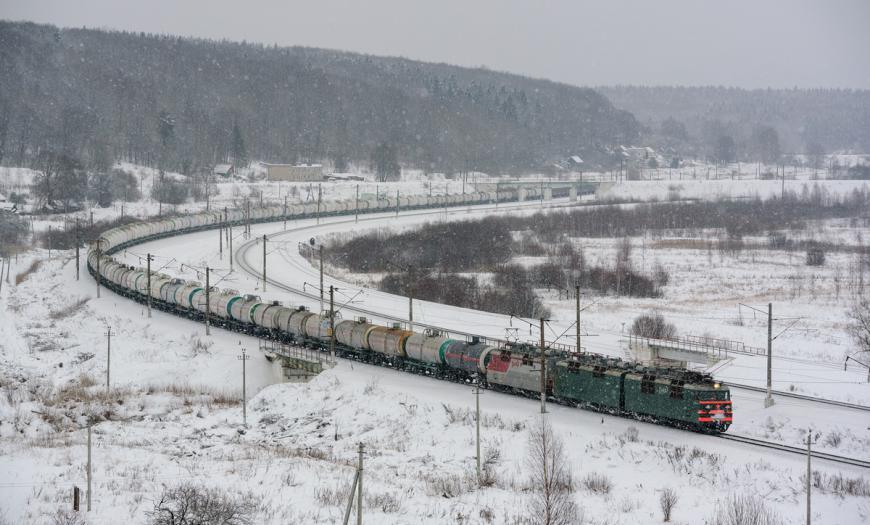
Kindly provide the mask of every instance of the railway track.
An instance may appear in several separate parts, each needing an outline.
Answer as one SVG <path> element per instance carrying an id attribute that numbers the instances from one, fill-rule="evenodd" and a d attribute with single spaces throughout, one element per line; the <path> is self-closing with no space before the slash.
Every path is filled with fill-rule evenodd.
<path id="1" fill-rule="evenodd" d="M 804 448 L 772 442 L 750 437 L 729 433 L 718 434 L 719 438 L 769 449 L 801 455 L 805 456 L 807 452 Z M 821 452 L 813 451 L 812 454 L 813 458 L 820 459 L 832 462 L 865 468 L 870 468 L 870 461 L 863 460 Z"/>
<path id="2" fill-rule="evenodd" d="M 830 405 L 861 411 L 870 412 L 870 407 L 863 405 L 856 404 L 803 395 L 785 391 L 772 390 L 772 395 L 777 396 L 791 398 Z M 735 389 L 739 389 L 757 392 L 766 392 L 766 388 L 752 386 L 727 382 L 729 388 Z"/>
<path id="3" fill-rule="evenodd" d="M 870 407 L 862 405 L 793 393 L 785 391 L 775 390 L 771 393 L 775 396 L 795 399 L 807 402 L 817 403 L 870 413 Z M 342 309 L 369 318 L 380 318 L 391 322 L 408 323 L 407 318 L 388 314 L 381 312 L 348 304 L 343 306 Z M 236 251 L 236 261 L 241 269 L 252 276 L 259 276 L 260 272 L 247 262 L 245 255 L 258 241 L 252 240 L 240 246 Z M 320 293 L 311 293 L 271 278 L 267 278 L 267 284 L 274 287 L 315 301 L 320 301 Z M 464 337 L 468 339 L 480 335 L 467 332 L 415 321 L 415 326 L 439 331 L 443 333 Z M 766 392 L 765 388 L 728 382 L 728 387 L 736 389 L 757 392 Z M 507 343 L 503 339 L 484 337 L 484 340 L 495 343 Z M 278 232 L 278 235 L 307 228 L 307 227 Z M 415 212 L 418 215 L 441 213 L 440 209 L 436 212 Z M 517 206 L 507 206 L 502 209 L 522 209 Z M 355 223 L 354 219 L 338 222 Z"/>

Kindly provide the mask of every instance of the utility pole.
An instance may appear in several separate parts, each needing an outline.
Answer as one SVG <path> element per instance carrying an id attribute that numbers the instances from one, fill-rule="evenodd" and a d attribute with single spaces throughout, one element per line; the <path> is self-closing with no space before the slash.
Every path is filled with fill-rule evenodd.
<path id="1" fill-rule="evenodd" d="M 251 205 L 250 200 L 245 201 L 247 205 L 246 226 L 246 238 L 250 240 L 251 234 Z"/>
<path id="2" fill-rule="evenodd" d="M 774 405 L 774 400 L 772 396 L 772 316 L 772 303 L 768 303 L 768 333 L 767 356 L 767 383 L 765 403 L 765 408 L 768 408 Z"/>
<path id="3" fill-rule="evenodd" d="M 480 385 L 478 380 L 475 385 L 475 389 L 474 394 L 476 398 L 476 466 L 478 483 L 480 484 L 481 480 L 481 465 L 480 442 Z"/>
<path id="4" fill-rule="evenodd" d="M 357 184 L 356 187 L 355 211 L 355 223 L 358 223 L 359 213 L 359 184 Z M 430 190 L 431 192 L 431 188 L 430 186 Z"/>
<path id="5" fill-rule="evenodd" d="M 87 511 L 90 512 L 92 508 L 91 500 L 92 502 L 92 426 L 89 422 L 87 429 Z"/>
<path id="6" fill-rule="evenodd" d="M 336 343 L 335 326 L 334 293 L 335 289 L 333 285 L 330 285 L 329 293 L 330 307 L 329 315 L 330 323 L 330 350 L 331 358 L 335 361 L 336 354 L 335 353 L 335 343 Z"/>
<path id="7" fill-rule="evenodd" d="M 398 189 L 397 188 L 396 197 L 396 214 L 397 218 L 399 214 L 399 203 L 400 193 Z"/>
<path id="8" fill-rule="evenodd" d="M 359 459 L 358 473 L 359 471 L 357 490 L 358 488 L 357 497 L 357 525 L 362 525 L 363 499 L 363 458 L 364 446 L 361 442 L 358 449 Z"/>
<path id="9" fill-rule="evenodd" d="M 52 227 L 53 226 L 49 225 L 48 230 L 48 235 L 47 239 L 48 247 L 48 258 L 50 261 L 51 257 L 52 235 Z"/>
<path id="10" fill-rule="evenodd" d="M 286 193 L 284 197 L 283 212 L 283 230 L 285 230 L 286 232 L 287 222 L 287 197 Z M 280 190 L 280 182 L 279 184 L 279 192 Z"/>
<path id="11" fill-rule="evenodd" d="M 578 283 L 575 286 L 576 312 L 575 328 L 576 330 L 576 344 L 578 353 L 582 353 L 581 340 L 580 317 L 580 287 Z"/>
<path id="12" fill-rule="evenodd" d="M 151 262 L 153 257 L 149 252 L 146 257 L 147 263 L 146 273 L 147 277 L 147 306 L 148 318 L 151 318 L 152 314 L 152 299 L 150 291 L 151 289 Z"/>
<path id="13" fill-rule="evenodd" d="M 544 331 L 545 319 L 541 317 L 540 322 L 540 341 L 541 363 L 541 413 L 543 414 L 547 413 L 546 406 L 546 370 L 545 347 L 545 335 Z"/>
<path id="14" fill-rule="evenodd" d="M 96 297 L 100 299 L 100 260 L 102 255 L 100 245 L 100 238 L 98 237 L 95 242 L 96 242 L 96 250 L 97 254 L 96 261 L 96 273 L 95 277 L 96 283 Z"/>
<path id="15" fill-rule="evenodd" d="M 220 221 L 218 231 L 219 229 L 219 259 L 222 260 L 223 246 L 224 229 L 222 221 L 221 223 Z"/>
<path id="16" fill-rule="evenodd" d="M 320 224 L 320 213 L 321 207 L 322 189 L 322 185 L 318 183 L 318 196 L 317 205 L 316 220 L 316 224 Z"/>
<path id="17" fill-rule="evenodd" d="M 266 290 L 266 268 L 267 254 L 266 252 L 267 236 L 265 233 L 263 236 L 263 266 L 262 277 L 263 285 L 262 290 L 265 294 Z"/>
<path id="18" fill-rule="evenodd" d="M 320 292 L 320 312 L 324 311 L 323 310 L 324 292 L 324 277 L 323 264 L 324 266 L 323 257 L 323 247 L 321 244 L 319 247 L 319 272 L 320 284 L 319 288 Z"/>
<path id="19" fill-rule="evenodd" d="M 112 334 L 111 325 L 107 329 L 107 358 L 106 381 L 106 393 L 108 397 L 110 390 L 110 367 L 111 345 L 111 338 Z"/>
<path id="20" fill-rule="evenodd" d="M 206 300 L 205 311 L 205 318 L 206 336 L 210 335 L 209 311 L 210 309 L 210 270 L 208 266 L 206 266 L 205 271 L 206 276 L 205 291 Z"/>
<path id="21" fill-rule="evenodd" d="M 243 410 L 243 425 L 247 428 L 246 415 L 246 362 L 250 357 L 246 353 L 246 351 L 243 347 L 241 356 L 236 357 L 242 361 L 242 392 L 243 402 L 242 406 Z"/>
<path id="22" fill-rule="evenodd" d="M 808 433 L 806 442 L 807 448 L 807 463 L 806 486 L 807 496 L 806 519 L 806 525 L 811 525 L 811 493 L 812 481 L 811 458 L 811 445 L 816 443 L 818 441 L 813 439 L 809 430 Z"/>
<path id="23" fill-rule="evenodd" d="M 76 247 L 75 245 L 76 267 L 76 281 L 79 281 L 80 277 L 80 247 L 79 228 L 78 217 L 75 220 L 75 239 Z"/>
<path id="24" fill-rule="evenodd" d="M 233 243 L 232 226 L 232 222 L 227 222 L 228 230 L 229 255 L 230 269 L 231 273 L 233 270 Z"/>
<path id="25" fill-rule="evenodd" d="M 413 298 L 409 289 L 409 331 L 413 331 Z"/>

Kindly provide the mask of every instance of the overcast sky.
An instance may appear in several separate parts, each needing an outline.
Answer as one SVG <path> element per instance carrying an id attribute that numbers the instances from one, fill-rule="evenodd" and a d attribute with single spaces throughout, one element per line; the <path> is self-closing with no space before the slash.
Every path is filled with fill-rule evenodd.
<path id="1" fill-rule="evenodd" d="M 308 2 L 283 0 L 0 0 L 0 18 L 50 23 L 62 26 L 107 28 L 329 48 L 495 69 L 583 85 L 638 84 L 661 85 L 722 85 L 746 87 L 845 87 L 870 89 L 870 0 L 569 0 L 565 1 L 517 0 L 319 0 Z"/>

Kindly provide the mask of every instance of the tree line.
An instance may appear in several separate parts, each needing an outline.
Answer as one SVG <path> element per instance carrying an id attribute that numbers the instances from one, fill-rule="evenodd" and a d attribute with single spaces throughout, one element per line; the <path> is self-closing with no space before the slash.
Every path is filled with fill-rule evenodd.
<path id="1" fill-rule="evenodd" d="M 340 167 L 349 163 L 376 164 L 387 173 L 394 173 L 398 164 L 447 173 L 474 169 L 491 172 L 533 170 L 572 153 L 606 160 L 606 147 L 634 140 L 640 126 L 630 114 L 616 109 L 595 90 L 484 70 L 299 47 L 283 47 L 148 34 L 81 29 L 60 29 L 54 26 L 0 21 L 0 78 L 5 79 L 0 95 L 0 162 L 31 167 L 45 151 L 67 155 L 89 167 L 111 160 L 123 160 L 186 174 L 228 160 L 238 164 L 252 158 L 273 162 L 331 162 Z"/>

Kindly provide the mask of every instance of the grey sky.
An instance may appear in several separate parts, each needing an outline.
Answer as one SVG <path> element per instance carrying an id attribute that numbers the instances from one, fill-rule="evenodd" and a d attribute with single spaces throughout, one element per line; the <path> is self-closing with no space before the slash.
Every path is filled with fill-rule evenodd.
<path id="1" fill-rule="evenodd" d="M 290 0 L 147 0 L 0 0 L 0 18 L 41 22 L 74 27 L 95 27 L 330 48 L 497 69 L 581 85 L 630 84 L 681 85 L 724 85 L 746 87 L 845 87 L 870 89 L 870 0 L 604 0 L 594 1 L 442 0 L 426 2 L 411 0 L 321 0 L 303 3 Z"/>

